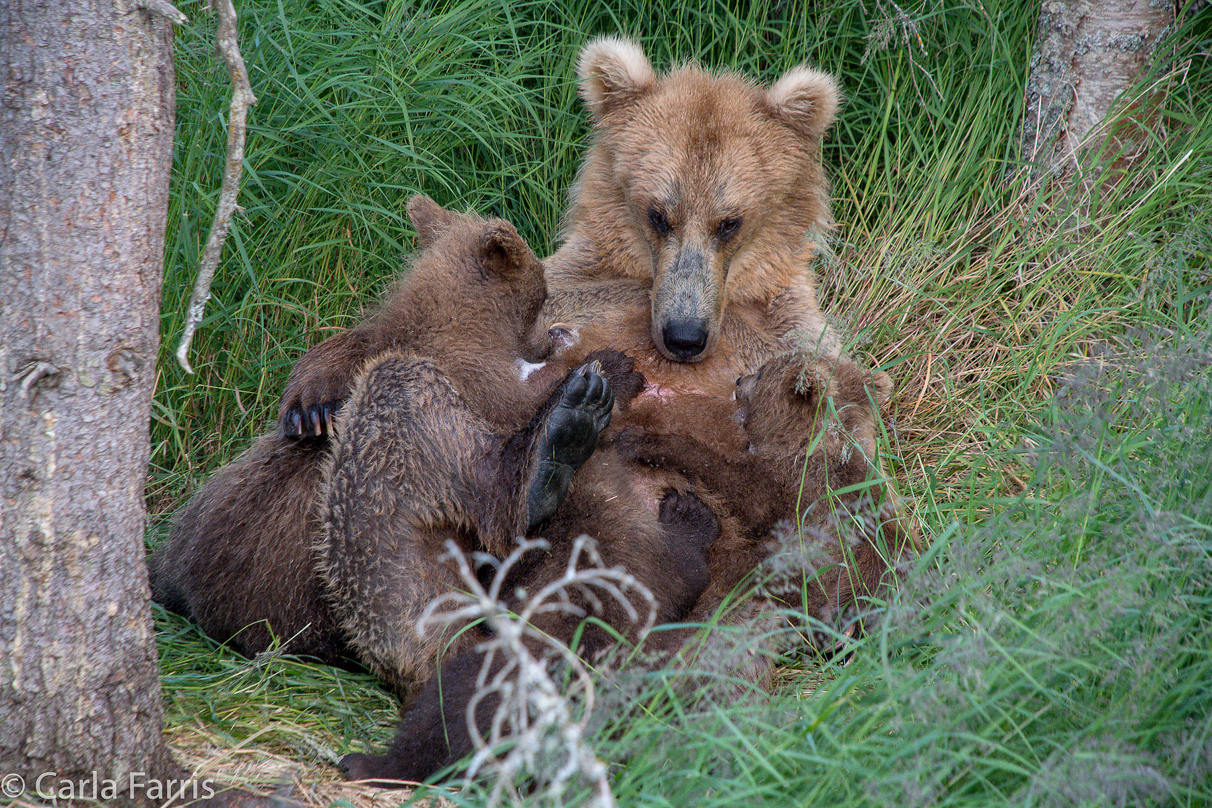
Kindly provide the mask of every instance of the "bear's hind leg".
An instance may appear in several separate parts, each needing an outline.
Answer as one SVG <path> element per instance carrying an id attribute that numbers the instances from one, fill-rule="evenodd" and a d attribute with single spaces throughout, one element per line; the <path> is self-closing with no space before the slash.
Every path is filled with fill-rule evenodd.
<path id="1" fill-rule="evenodd" d="M 567 494 L 573 475 L 593 453 L 600 434 L 610 423 L 614 398 L 609 382 L 601 373 L 601 365 L 594 361 L 571 372 L 556 394 L 555 402 L 541 418 L 531 446 L 531 474 L 525 488 L 527 516 L 524 532 L 528 535 L 553 514 Z"/>
<path id="2" fill-rule="evenodd" d="M 366 369 L 355 386 L 336 435 L 322 493 L 318 565 L 335 612 L 359 658 L 396 691 L 405 696 L 430 675 L 437 657 L 456 652 L 474 639 L 455 625 L 433 628 L 422 637 L 416 629 L 427 607 L 438 597 L 467 588 L 454 561 L 446 556 L 449 541 L 466 554 L 479 549 L 483 538 L 475 515 L 483 511 L 498 521 L 497 532 L 510 534 L 519 517 L 508 512 L 506 496 L 480 484 L 482 477 L 497 478 L 493 460 L 503 439 L 469 408 L 440 367 L 429 359 L 386 353 Z"/>
<path id="3" fill-rule="evenodd" d="M 474 714 L 475 729 L 468 724 L 468 707 L 477 694 L 482 668 L 487 664 L 489 668 L 483 678 L 490 682 L 502 668 L 506 659 L 499 653 L 489 658 L 480 650 L 469 650 L 448 660 L 428 682 L 403 716 L 391 745 L 382 755 L 355 753 L 344 756 L 338 764 L 348 780 L 369 780 L 384 787 L 401 787 L 406 782 L 424 781 L 471 753 L 476 746 L 472 733 L 488 738 L 501 701 L 492 690 L 480 695 Z"/>

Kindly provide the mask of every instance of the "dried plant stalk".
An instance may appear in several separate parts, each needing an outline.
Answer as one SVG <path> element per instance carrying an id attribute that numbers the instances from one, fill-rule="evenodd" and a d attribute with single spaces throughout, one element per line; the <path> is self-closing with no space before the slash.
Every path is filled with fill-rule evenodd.
<path id="1" fill-rule="evenodd" d="M 252 92 L 246 68 L 238 46 L 236 11 L 231 0 L 212 0 L 208 7 L 217 13 L 216 48 L 226 64 L 231 79 L 232 91 L 228 122 L 228 139 L 225 166 L 219 201 L 203 253 L 187 313 L 185 327 L 176 352 L 177 361 L 187 373 L 192 374 L 193 370 L 188 361 L 188 350 L 197 327 L 201 322 L 210 293 L 210 288 L 235 209 L 242 174 L 247 115 L 256 98 Z"/>
<path id="2" fill-rule="evenodd" d="M 642 626 L 641 637 L 651 630 L 655 616 L 655 599 L 645 587 L 622 568 L 605 568 L 590 536 L 577 537 L 564 575 L 528 594 L 516 615 L 503 606 L 500 590 L 511 568 L 527 551 L 546 546 L 546 541 L 520 539 L 514 551 L 503 561 L 482 555 L 476 560 L 496 566 L 496 572 L 487 590 L 482 586 L 467 559 L 451 542 L 447 545 L 468 591 L 448 593 L 430 604 L 420 622 L 420 630 L 446 623 L 461 625 L 476 619 L 486 619 L 494 633 L 477 648 L 484 654 L 476 695 L 467 706 L 466 718 L 476 750 L 469 765 L 468 778 L 487 772 L 496 778 L 487 805 L 496 807 L 507 795 L 514 805 L 537 799 L 543 804 L 562 805 L 566 788 L 577 781 L 591 786 L 591 808 L 613 808 L 615 801 L 605 767 L 586 739 L 594 705 L 594 680 L 586 663 L 559 641 L 534 628 L 532 618 L 545 612 L 566 611 L 583 616 L 583 609 L 572 602 L 570 592 L 576 592 L 593 605 L 610 598 L 624 607 L 632 621 Z M 486 737 L 473 720 L 478 703 L 492 694 L 501 699 Z M 539 790 L 523 799 L 517 783 L 528 782 Z M 553 667 L 572 674 L 562 686 L 552 676 Z M 636 608 L 629 595 L 637 596 L 648 612 Z M 514 742 L 502 753 L 501 742 L 507 738 Z M 497 658 L 504 660 L 504 666 L 493 672 Z"/>

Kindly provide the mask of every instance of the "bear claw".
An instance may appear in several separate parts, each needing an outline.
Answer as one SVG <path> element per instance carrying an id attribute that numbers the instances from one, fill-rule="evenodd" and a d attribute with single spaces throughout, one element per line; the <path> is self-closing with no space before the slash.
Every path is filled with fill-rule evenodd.
<path id="1" fill-rule="evenodd" d="M 603 376 L 601 363 L 594 361 L 575 370 L 567 377 L 558 394 L 559 400 L 544 419 L 533 446 L 532 455 L 535 462 L 535 475 L 527 492 L 527 535 L 553 513 L 567 494 L 574 473 L 590 456 L 596 447 L 599 435 L 610 423 L 614 398 L 609 381 Z"/>
<path id="2" fill-rule="evenodd" d="M 281 430 L 284 437 L 293 439 L 314 438 L 327 438 L 335 435 L 335 416 L 342 403 L 337 401 L 308 406 L 292 406 L 281 418 Z"/>

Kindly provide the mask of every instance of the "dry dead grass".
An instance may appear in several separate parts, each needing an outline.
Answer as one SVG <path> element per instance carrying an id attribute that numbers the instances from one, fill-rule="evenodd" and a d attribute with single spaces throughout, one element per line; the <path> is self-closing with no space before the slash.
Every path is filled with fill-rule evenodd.
<path id="1" fill-rule="evenodd" d="M 254 795 L 280 798 L 283 808 L 296 805 L 311 808 L 326 808 L 335 804 L 357 808 L 385 808 L 402 804 L 412 797 L 414 788 L 386 789 L 346 781 L 335 766 L 323 763 L 302 761 L 299 756 L 275 752 L 260 746 L 255 737 L 235 747 L 214 736 L 206 725 L 199 723 L 192 727 L 179 727 L 166 738 L 175 759 L 197 781 L 211 780 L 218 786 L 233 787 Z M 447 808 L 453 804 L 450 800 L 434 797 L 415 804 L 429 808 Z"/>

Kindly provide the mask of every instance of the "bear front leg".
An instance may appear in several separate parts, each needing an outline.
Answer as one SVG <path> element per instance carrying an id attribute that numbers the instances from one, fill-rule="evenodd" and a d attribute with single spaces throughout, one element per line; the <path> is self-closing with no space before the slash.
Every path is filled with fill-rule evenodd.
<path id="1" fill-rule="evenodd" d="M 356 379 L 366 362 L 381 350 L 380 341 L 364 328 L 360 327 L 336 334 L 313 347 L 296 363 L 286 384 L 280 403 L 278 419 L 281 436 L 294 439 L 331 437 L 334 433 L 334 418 L 350 394 Z"/>
<path id="2" fill-rule="evenodd" d="M 489 664 L 486 680 L 491 681 L 504 664 L 504 656 L 498 652 L 490 662 L 480 650 L 468 650 L 447 661 L 427 683 L 406 711 L 389 748 L 381 755 L 357 753 L 345 755 L 338 764 L 348 780 L 371 781 L 380 787 L 401 787 L 407 782 L 423 782 L 471 753 L 475 747 L 467 715 L 467 708 L 475 696 L 482 667 Z M 482 737 L 487 738 L 501 699 L 491 693 L 481 698 L 476 706 L 474 718 L 476 730 Z"/>
<path id="3" fill-rule="evenodd" d="M 671 488 L 661 500 L 658 513 L 662 534 L 658 549 L 659 557 L 654 567 L 663 573 L 663 595 L 658 606 L 657 624 L 685 619 L 709 583 L 708 554 L 710 548 L 720 535 L 721 525 L 718 517 L 702 499 L 692 493 L 684 493 Z"/>

